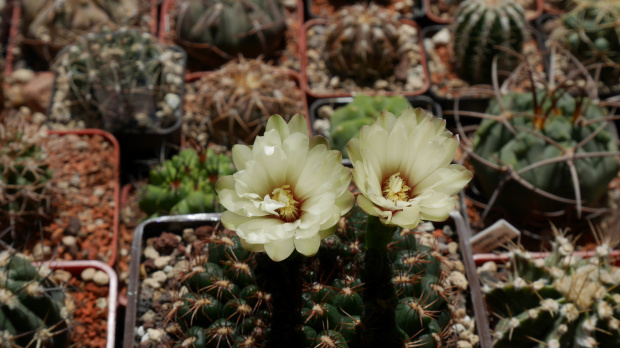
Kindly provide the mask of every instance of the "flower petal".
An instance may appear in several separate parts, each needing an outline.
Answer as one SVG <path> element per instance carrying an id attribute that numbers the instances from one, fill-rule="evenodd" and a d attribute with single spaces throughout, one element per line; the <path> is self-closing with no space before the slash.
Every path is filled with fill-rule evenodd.
<path id="1" fill-rule="evenodd" d="M 309 238 L 294 238 L 295 249 L 300 253 L 306 256 L 312 256 L 317 253 L 320 246 L 321 238 L 318 234 L 316 234 Z"/>
<path id="2" fill-rule="evenodd" d="M 275 240 L 271 242 L 264 244 L 264 248 L 269 257 L 274 261 L 281 261 L 289 257 L 295 249 L 295 244 L 292 237 L 288 239 L 283 239 Z"/>

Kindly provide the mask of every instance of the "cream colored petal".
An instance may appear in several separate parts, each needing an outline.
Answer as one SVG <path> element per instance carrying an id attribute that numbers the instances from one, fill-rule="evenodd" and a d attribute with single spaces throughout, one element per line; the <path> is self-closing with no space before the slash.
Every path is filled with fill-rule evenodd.
<path id="1" fill-rule="evenodd" d="M 284 119 L 279 115 L 273 115 L 268 119 L 265 134 L 271 130 L 275 130 L 279 135 L 281 139 L 284 139 L 290 135 L 289 127 Z"/>
<path id="2" fill-rule="evenodd" d="M 310 238 L 294 238 L 295 249 L 300 253 L 306 256 L 312 256 L 317 253 L 320 246 L 321 239 L 319 235 L 316 234 Z"/>
<path id="3" fill-rule="evenodd" d="M 338 228 L 338 224 L 335 224 L 335 225 L 329 228 L 322 230 L 320 230 L 318 234 L 321 238 L 321 240 L 326 238 L 332 235 L 336 232 Z"/>
<path id="4" fill-rule="evenodd" d="M 283 260 L 289 257 L 295 249 L 295 244 L 292 238 L 277 240 L 264 244 L 264 248 L 269 257 L 274 261 L 278 262 Z"/>
<path id="5" fill-rule="evenodd" d="M 322 145 L 318 145 L 310 150 L 303 170 L 298 180 L 295 184 L 295 192 L 300 199 L 304 200 L 315 194 L 330 191 L 334 188 L 334 183 L 330 178 L 334 172 L 334 168 L 338 166 L 343 166 L 337 160 L 339 156 L 336 151 L 327 151 L 326 147 Z"/>
<path id="6" fill-rule="evenodd" d="M 375 125 L 384 129 L 388 132 L 390 132 L 393 128 L 396 123 L 397 119 L 395 115 L 387 111 L 382 111 L 375 122 L 374 126 Z"/>
<path id="7" fill-rule="evenodd" d="M 215 189 L 217 193 L 225 189 L 232 190 L 234 190 L 235 181 L 232 175 L 227 175 L 229 176 L 224 176 L 219 178 L 216 182 Z"/>
<path id="8" fill-rule="evenodd" d="M 292 238 L 295 231 L 291 231 L 291 227 L 286 225 L 283 221 L 277 218 L 267 217 L 254 217 L 237 226 L 236 232 L 239 236 L 245 238 L 250 243 L 256 244 L 259 243 L 265 243 L 272 240 L 281 239 Z"/>
<path id="9" fill-rule="evenodd" d="M 243 248 L 249 251 L 254 252 L 261 252 L 265 251 L 264 244 L 253 244 L 247 243 L 244 239 L 240 238 L 241 244 Z"/>
<path id="10" fill-rule="evenodd" d="M 341 215 L 339 210 L 338 209 L 334 209 L 330 211 L 329 211 L 324 214 L 324 218 L 319 228 L 321 230 L 325 230 L 330 228 L 338 223 L 340 219 Z"/>
<path id="11" fill-rule="evenodd" d="M 380 216 L 381 210 L 374 205 L 369 199 L 362 195 L 358 195 L 357 198 L 357 203 L 358 205 L 366 214 L 376 216 Z"/>
<path id="12" fill-rule="evenodd" d="M 426 195 L 419 201 L 420 211 L 422 215 L 422 219 L 429 221 L 445 221 L 449 217 L 449 213 L 456 208 L 456 199 L 443 193 L 435 193 Z"/>
<path id="13" fill-rule="evenodd" d="M 264 211 L 260 206 L 256 204 L 254 200 L 247 199 L 240 197 L 233 190 L 225 189 L 220 191 L 218 198 L 219 198 L 219 203 L 223 206 L 228 210 L 242 216 L 250 217 L 255 216 L 263 216 L 268 215 L 268 212 Z"/>
<path id="14" fill-rule="evenodd" d="M 316 218 L 316 221 L 310 224 L 304 224 L 303 220 L 300 224 L 300 228 L 295 231 L 295 237 L 300 238 L 309 238 L 319 233 L 319 227 L 318 216 L 314 216 L 309 219 L 313 219 Z M 306 215 L 310 215 L 312 214 L 308 214 Z"/>
<path id="15" fill-rule="evenodd" d="M 222 214 L 221 219 L 222 223 L 227 229 L 232 230 L 237 230 L 239 226 L 248 221 L 252 218 L 248 217 L 247 217 L 236 214 L 230 211 L 226 211 Z"/>
<path id="16" fill-rule="evenodd" d="M 417 195 L 426 190 L 432 190 L 450 195 L 453 195 L 461 191 L 473 177 L 473 173 L 465 168 L 463 165 L 453 164 L 445 168 L 441 168 L 432 173 L 416 185 L 412 194 Z"/>
<path id="17" fill-rule="evenodd" d="M 315 136 L 311 138 L 310 139 L 310 144 L 309 148 L 311 149 L 318 145 L 323 145 L 327 148 L 329 148 L 329 145 L 327 139 L 322 136 Z"/>
<path id="18" fill-rule="evenodd" d="M 309 148 L 309 141 L 307 137 L 300 133 L 294 133 L 285 140 L 283 144 L 283 148 L 285 152 L 287 161 L 286 176 L 285 182 L 293 184 L 297 182 L 302 171 L 303 170 Z"/>
<path id="19" fill-rule="evenodd" d="M 350 191 L 346 190 L 340 196 L 336 198 L 336 202 L 335 203 L 340 209 L 340 214 L 343 215 L 347 213 L 353 206 L 355 202 L 355 199 L 353 195 Z"/>
<path id="20" fill-rule="evenodd" d="M 254 160 L 251 160 L 246 165 L 246 170 L 237 172 L 233 175 L 235 182 L 235 192 L 241 197 L 250 198 L 254 199 L 258 198 L 262 199 L 265 195 L 270 194 L 274 189 L 269 182 L 269 178 L 262 164 Z"/>
<path id="21" fill-rule="evenodd" d="M 246 168 L 246 163 L 252 159 L 252 150 L 249 146 L 237 144 L 232 147 L 232 156 L 233 162 L 238 172 Z"/>
<path id="22" fill-rule="evenodd" d="M 419 207 L 414 205 L 406 208 L 400 211 L 393 212 L 391 222 L 391 224 L 399 226 L 403 228 L 414 229 L 420 223 L 421 219 L 421 215 Z"/>
<path id="23" fill-rule="evenodd" d="M 310 213 L 311 214 L 316 214 L 318 215 L 334 206 L 336 198 L 334 194 L 330 192 L 325 192 L 310 197 L 303 202 L 302 210 Z"/>
<path id="24" fill-rule="evenodd" d="M 296 133 L 300 133 L 306 136 L 307 137 L 309 137 L 309 134 L 308 123 L 305 117 L 300 113 L 296 113 L 291 119 L 288 124 L 289 129 L 291 134 Z"/>
<path id="25" fill-rule="evenodd" d="M 359 161 L 361 161 L 360 146 L 360 141 L 359 137 L 352 137 L 346 145 L 347 152 L 350 160 L 354 164 Z"/>

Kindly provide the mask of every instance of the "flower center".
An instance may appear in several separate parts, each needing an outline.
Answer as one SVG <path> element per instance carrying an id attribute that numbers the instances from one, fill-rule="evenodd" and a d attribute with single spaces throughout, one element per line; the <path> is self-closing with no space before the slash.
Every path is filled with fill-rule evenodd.
<path id="1" fill-rule="evenodd" d="M 406 202 L 409 201 L 409 196 L 411 189 L 406 183 L 404 179 L 400 175 L 400 171 L 391 176 L 384 182 L 383 187 L 383 193 L 385 198 L 395 203 L 398 201 L 402 201 Z"/>
<path id="2" fill-rule="evenodd" d="M 286 204 L 282 207 L 277 209 L 280 219 L 286 222 L 290 222 L 294 221 L 298 219 L 300 215 L 300 208 L 299 210 L 300 203 L 294 199 L 294 197 L 290 189 L 290 185 L 286 184 L 279 188 L 274 189 L 272 193 L 272 199 L 281 203 Z"/>

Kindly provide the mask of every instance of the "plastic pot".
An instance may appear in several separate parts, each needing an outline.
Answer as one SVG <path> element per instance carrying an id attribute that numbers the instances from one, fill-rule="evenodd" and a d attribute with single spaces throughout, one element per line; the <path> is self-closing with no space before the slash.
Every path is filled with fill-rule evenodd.
<path id="1" fill-rule="evenodd" d="M 454 17 L 446 16 L 442 16 L 436 13 L 432 9 L 432 4 L 437 2 L 437 0 L 424 0 L 426 15 L 432 22 L 439 24 L 448 24 L 454 22 Z M 534 9 L 529 14 L 526 8 L 526 19 L 529 21 L 533 21 L 537 19 L 543 12 L 543 8 L 547 9 L 544 4 L 544 0 L 532 0 Z M 458 4 L 451 6 L 458 6 Z"/>

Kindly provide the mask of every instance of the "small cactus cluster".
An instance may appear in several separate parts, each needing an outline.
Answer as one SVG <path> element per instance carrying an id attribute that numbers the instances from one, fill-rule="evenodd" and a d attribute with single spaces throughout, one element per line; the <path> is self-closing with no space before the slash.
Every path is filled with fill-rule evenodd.
<path id="1" fill-rule="evenodd" d="M 388 97 L 381 96 L 356 95 L 351 103 L 343 107 L 337 109 L 330 118 L 330 127 L 329 140 L 330 148 L 343 152 L 343 158 L 348 158 L 347 152 L 345 147 L 349 140 L 358 135 L 362 126 L 374 123 L 379 114 L 384 110 L 392 113 L 398 116 L 404 110 L 411 106 L 408 100 L 401 96 Z"/>
<path id="2" fill-rule="evenodd" d="M 565 237 L 558 234 L 552 245 L 552 250 L 546 258 L 536 259 L 531 254 L 516 247 L 508 253 L 509 259 L 505 274 L 497 272 L 497 265 L 490 263 L 484 265 L 478 270 L 485 281 L 484 290 L 487 304 L 497 320 L 494 326 L 494 347 L 547 347 L 551 348 L 594 347 L 620 347 L 620 314 L 617 309 L 620 304 L 620 294 L 618 288 L 620 281 L 620 269 L 612 265 L 610 258 L 611 247 L 607 244 L 599 245 L 591 257 L 582 258 L 574 254 L 574 245 Z"/>
<path id="3" fill-rule="evenodd" d="M 177 299 L 171 305 L 167 317 L 171 326 L 164 329 L 169 333 L 176 328 L 180 345 L 200 347 L 255 347 L 264 345 L 269 338 L 271 315 L 271 294 L 265 291 L 261 280 L 267 270 L 257 266 L 257 255 L 243 250 L 239 240 L 232 231 L 217 229 L 198 244 L 193 242 L 194 257 L 189 260 L 185 271 L 180 272 L 175 283 L 179 289 Z M 365 214 L 358 209 L 343 219 L 337 233 L 323 241 L 316 258 L 304 260 L 302 303 L 301 315 L 306 347 L 356 347 L 360 345 L 358 334 L 365 305 L 363 298 L 364 286 L 359 277 L 364 261 L 364 236 Z M 453 322 L 452 302 L 467 285 L 458 287 L 449 281 L 443 258 L 430 234 L 403 230 L 394 236 L 388 252 L 394 270 L 392 281 L 398 295 L 398 301 L 395 312 L 397 324 L 402 331 L 403 339 L 410 346 L 442 346 L 448 340 Z"/>
<path id="4" fill-rule="evenodd" d="M 139 203 L 140 209 L 151 217 L 174 214 L 190 214 L 221 211 L 215 190 L 215 183 L 219 177 L 233 174 L 235 170 L 231 158 L 224 154 L 217 154 L 211 149 L 198 152 L 192 149 L 184 149 L 180 153 L 165 161 L 159 166 L 151 170 L 149 176 L 149 183 L 144 190 L 144 194 Z"/>
<path id="5" fill-rule="evenodd" d="M 50 120 L 56 124 L 80 128 L 98 128 L 113 132 L 127 132 L 127 130 L 161 130 L 173 126 L 181 118 L 181 98 L 183 86 L 184 62 L 185 57 L 183 53 L 161 44 L 149 34 L 133 30 L 122 30 L 115 32 L 108 32 L 83 36 L 74 44 L 65 48 L 54 63 L 54 69 L 57 74 L 51 109 Z"/>
<path id="6" fill-rule="evenodd" d="M 509 50 L 521 53 L 524 42 L 528 40 L 527 23 L 522 6 L 518 2 L 506 0 L 466 0 L 461 3 L 451 28 L 453 43 L 453 66 L 461 78 L 472 84 L 490 84 L 492 80 L 492 68 L 494 56 L 498 56 L 497 63 L 497 70 L 511 72 L 520 62 L 517 56 L 506 51 Z"/>
<path id="7" fill-rule="evenodd" d="M 68 347 L 70 342 L 70 314 L 65 305 L 66 295 L 62 287 L 58 287 L 50 278 L 51 270 L 46 267 L 35 267 L 25 256 L 4 250 L 0 254 L 0 341 L 3 347 L 28 347 L 61 348 Z"/>
<path id="8" fill-rule="evenodd" d="M 393 75 L 395 68 L 403 57 L 400 47 L 401 39 L 399 31 L 400 23 L 396 14 L 375 4 L 365 5 L 358 4 L 341 8 L 334 19 L 328 26 L 326 30 L 326 42 L 325 51 L 327 55 L 327 67 L 335 73 L 361 81 Z"/>
<path id="9" fill-rule="evenodd" d="M 189 134 L 196 134 L 196 138 L 201 133 L 208 134 L 212 141 L 232 147 L 235 143 L 252 144 L 256 136 L 263 133 L 270 115 L 278 114 L 288 120 L 303 109 L 302 100 L 302 94 L 294 79 L 286 70 L 278 69 L 259 60 L 241 58 L 237 61 L 231 61 L 216 71 L 206 74 L 193 85 L 197 98 L 194 109 L 188 108 L 191 115 L 185 118 L 184 127 Z M 203 146 L 206 139 L 193 139 Z"/>
<path id="10" fill-rule="evenodd" d="M 617 175 L 618 167 L 616 160 L 618 149 L 608 124 L 604 119 L 608 114 L 606 109 L 597 105 L 587 97 L 573 97 L 564 90 L 539 89 L 534 92 L 524 93 L 510 92 L 491 102 L 486 112 L 491 117 L 483 120 L 476 132 L 472 144 L 474 157 L 471 162 L 485 197 L 490 200 L 497 189 L 501 190 L 494 205 L 504 207 L 521 216 L 558 211 L 575 205 L 579 213 L 581 207 L 603 207 L 608 184 Z"/>
<path id="11" fill-rule="evenodd" d="M 22 112 L 11 114 L 3 114 L 0 119 L 0 227 L 3 229 L 10 225 L 14 228 L 28 221 L 37 221 L 48 216 L 50 206 L 52 173 L 49 169 L 44 148 L 40 144 L 41 139 L 47 135 L 45 128 L 28 122 L 29 111 L 22 110 Z"/>
<path id="12" fill-rule="evenodd" d="M 572 9 L 561 17 L 561 24 L 552 34 L 552 38 L 566 48 L 585 66 L 598 63 L 606 65 L 600 79 L 613 84 L 620 83 L 620 1 L 616 0 L 599 1 L 583 0 L 575 0 Z"/>
<path id="13" fill-rule="evenodd" d="M 276 0 L 187 0 L 177 2 L 180 9 L 176 24 L 176 34 L 175 41 L 186 49 L 192 57 L 213 67 L 234 59 L 240 55 L 247 58 L 256 58 L 260 56 L 271 57 L 283 46 L 286 29 L 285 18 L 281 2 Z"/>

